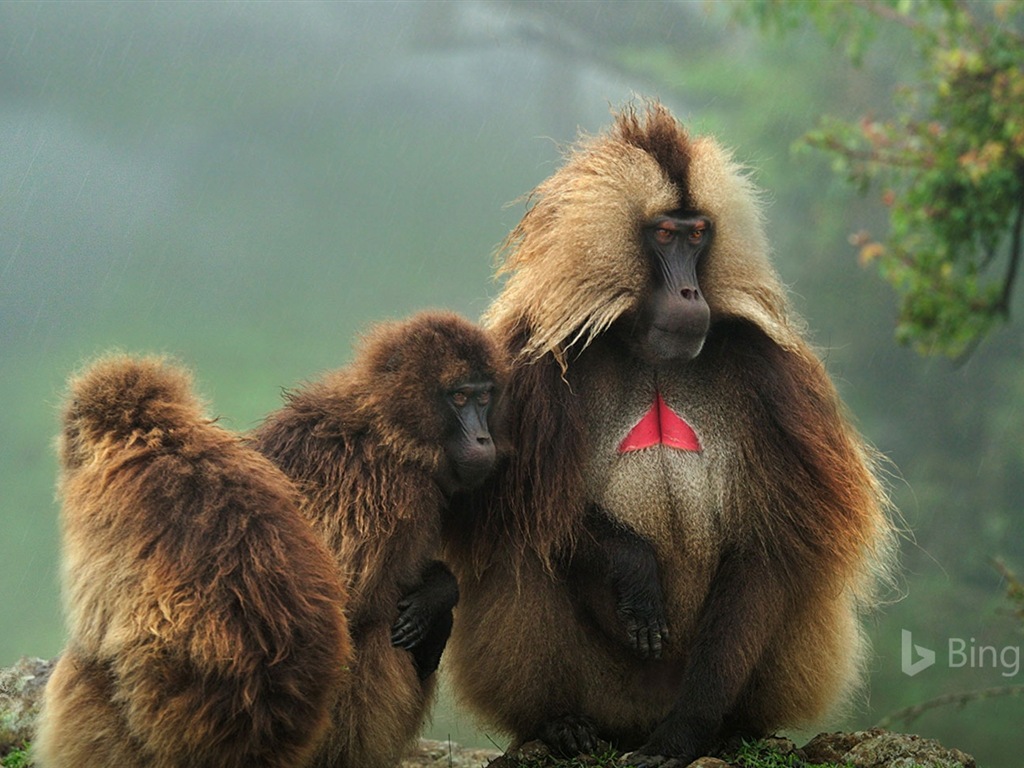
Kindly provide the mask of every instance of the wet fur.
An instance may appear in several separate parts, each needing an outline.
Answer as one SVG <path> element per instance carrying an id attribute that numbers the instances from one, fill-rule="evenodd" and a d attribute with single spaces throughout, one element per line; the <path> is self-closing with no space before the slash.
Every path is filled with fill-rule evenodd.
<path id="1" fill-rule="evenodd" d="M 692 139 L 661 105 L 621 113 L 608 133 L 582 140 L 561 169 L 534 191 L 530 208 L 504 247 L 506 284 L 485 319 L 513 362 L 509 384 L 508 430 L 515 447 L 510 462 L 449 529 L 449 546 L 463 593 L 447 658 L 459 696 L 491 726 L 522 742 L 551 732 L 551 724 L 584 717 L 597 735 L 623 749 L 667 745 L 688 756 L 717 735 L 763 733 L 816 720 L 843 702 L 858 684 L 865 646 L 859 618 L 876 601 L 876 587 L 889 571 L 893 536 L 871 451 L 851 427 L 823 365 L 807 343 L 770 263 L 756 193 L 730 155 L 709 138 Z M 652 369 L 632 360 L 611 329 L 648 291 L 639 234 L 644 221 L 677 208 L 695 208 L 715 221 L 716 239 L 698 274 L 713 322 L 704 350 L 691 362 Z M 577 582 L 595 569 L 565 567 L 593 550 L 587 518 L 597 504 L 654 547 L 671 636 L 660 659 L 641 659 L 622 641 L 608 585 Z M 656 448 L 620 456 L 614 450 L 651 401 L 655 386 L 669 391 L 705 444 L 700 455 Z M 700 722 L 705 712 L 723 711 L 724 722 Z M 675 707 L 681 720 L 666 722 Z M 707 659 L 703 670 L 688 662 Z"/>
<path id="2" fill-rule="evenodd" d="M 395 765 L 424 722 L 433 694 L 436 675 L 420 680 L 409 652 L 391 645 L 391 632 L 400 599 L 419 584 L 440 553 L 440 531 L 448 503 L 435 478 L 447 471 L 442 441 L 446 418 L 440 408 L 443 391 L 457 383 L 484 376 L 500 384 L 504 374 L 497 351 L 479 329 L 449 313 L 424 313 L 407 321 L 378 325 L 367 335 L 352 364 L 288 394 L 286 406 L 271 415 L 253 436 L 253 444 L 286 472 L 304 492 L 303 512 L 337 559 L 351 597 L 347 609 L 357 660 L 336 706 L 331 733 L 316 765 L 352 768 L 382 768 Z"/>
<path id="3" fill-rule="evenodd" d="M 159 359 L 110 356 L 95 363 L 70 382 L 60 443 L 64 591 L 69 641 L 46 688 L 38 737 L 33 747 L 39 765 L 53 768 L 87 765 L 167 767 L 293 766 L 306 764 L 326 731 L 328 706 L 351 658 L 342 608 L 344 595 L 331 557 L 298 513 L 298 498 L 290 482 L 272 464 L 205 416 L 186 372 Z"/>

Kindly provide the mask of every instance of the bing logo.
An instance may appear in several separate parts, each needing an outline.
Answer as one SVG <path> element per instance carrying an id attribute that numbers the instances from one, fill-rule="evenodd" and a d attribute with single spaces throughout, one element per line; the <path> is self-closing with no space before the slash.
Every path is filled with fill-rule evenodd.
<path id="1" fill-rule="evenodd" d="M 902 634 L 902 643 L 901 666 L 903 673 L 909 676 L 913 676 L 935 664 L 936 655 L 933 650 L 913 644 L 911 631 L 903 629 Z M 915 659 L 915 653 L 921 657 Z"/>
<path id="2" fill-rule="evenodd" d="M 947 665 L 949 669 L 969 668 L 974 669 L 997 669 L 1003 677 L 1015 677 L 1021 670 L 1021 648 L 1017 646 L 1007 646 L 1002 648 L 978 644 L 975 639 L 949 638 Z M 937 658 L 934 650 L 913 643 L 911 631 L 903 629 L 902 633 L 901 654 L 901 668 L 903 673 L 911 677 L 936 664 Z"/>

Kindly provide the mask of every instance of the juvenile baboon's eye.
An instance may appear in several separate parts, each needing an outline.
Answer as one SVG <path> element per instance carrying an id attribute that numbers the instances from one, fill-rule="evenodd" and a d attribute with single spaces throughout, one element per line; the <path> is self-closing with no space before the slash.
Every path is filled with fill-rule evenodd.
<path id="1" fill-rule="evenodd" d="M 468 397 L 466 393 L 462 391 L 456 391 L 451 394 L 451 398 L 454 405 L 460 408 L 465 406 L 468 401 Z"/>
<path id="2" fill-rule="evenodd" d="M 488 405 L 491 398 L 491 394 L 488 390 L 477 395 L 477 403 L 482 406 Z"/>

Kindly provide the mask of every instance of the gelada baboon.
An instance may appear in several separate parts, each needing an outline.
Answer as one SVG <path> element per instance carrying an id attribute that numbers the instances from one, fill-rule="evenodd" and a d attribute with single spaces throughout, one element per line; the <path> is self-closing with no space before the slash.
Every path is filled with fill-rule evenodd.
<path id="1" fill-rule="evenodd" d="M 423 313 L 404 322 L 381 324 L 368 333 L 353 363 L 289 394 L 285 406 L 271 415 L 253 435 L 253 444 L 292 477 L 305 496 L 303 511 L 338 560 L 350 597 L 346 610 L 356 657 L 335 710 L 335 720 L 317 765 L 350 768 L 381 768 L 394 765 L 423 725 L 434 687 L 435 671 L 450 631 L 459 589 L 449 570 L 437 560 L 441 525 L 453 495 L 476 487 L 495 465 L 497 451 L 491 428 L 503 375 L 500 358 L 482 330 L 449 313 Z"/>
<path id="2" fill-rule="evenodd" d="M 157 358 L 105 357 L 71 380 L 60 437 L 64 594 L 70 639 L 47 686 L 35 752 L 38 764 L 47 768 L 97 766 L 209 768 L 305 765 L 325 732 L 330 706 L 351 655 L 342 608 L 345 598 L 333 560 L 298 511 L 298 497 L 288 479 L 265 458 L 204 416 L 186 372 Z"/>
<path id="3" fill-rule="evenodd" d="M 560 169 L 533 192 L 532 205 L 505 244 L 506 283 L 484 320 L 513 360 L 507 392 L 511 457 L 452 529 L 452 557 L 462 596 L 449 649 L 457 692 L 488 724 L 522 741 L 540 738 L 562 754 L 590 751 L 599 739 L 634 753 L 634 764 L 686 764 L 729 734 L 762 734 L 819 717 L 855 685 L 864 645 L 858 614 L 873 603 L 875 582 L 885 572 L 892 540 L 887 505 L 868 449 L 847 421 L 823 365 L 806 343 L 772 267 L 755 192 L 731 157 L 711 138 L 691 138 L 663 106 L 654 103 L 618 114 L 610 131 L 582 141 Z"/>

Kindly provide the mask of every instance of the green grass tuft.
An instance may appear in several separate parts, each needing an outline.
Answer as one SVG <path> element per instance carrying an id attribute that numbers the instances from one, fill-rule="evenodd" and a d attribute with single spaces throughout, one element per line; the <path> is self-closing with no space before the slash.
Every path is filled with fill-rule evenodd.
<path id="1" fill-rule="evenodd" d="M 15 748 L 6 755 L 0 759 L 0 767 L 5 768 L 27 768 L 32 764 L 28 743 L 19 748 Z"/>
<path id="2" fill-rule="evenodd" d="M 727 762 L 740 768 L 852 768 L 851 763 L 828 763 L 824 764 L 814 763 L 809 763 L 801 759 L 794 752 L 784 753 L 780 752 L 764 741 L 744 741 L 741 747 L 734 752 L 723 757 Z"/>

